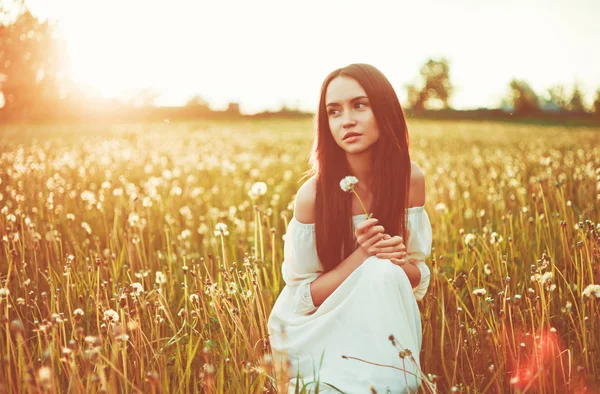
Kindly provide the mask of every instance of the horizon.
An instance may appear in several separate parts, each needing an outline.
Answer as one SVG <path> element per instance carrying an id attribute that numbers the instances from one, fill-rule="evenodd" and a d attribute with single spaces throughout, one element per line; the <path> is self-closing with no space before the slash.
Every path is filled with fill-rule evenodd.
<path id="1" fill-rule="evenodd" d="M 155 104 L 161 106 L 183 105 L 192 97 L 198 95 L 208 102 L 212 110 L 224 109 L 230 102 L 238 103 L 243 114 L 278 110 L 284 105 L 308 112 L 315 112 L 321 82 L 333 69 L 357 62 L 370 63 L 380 69 L 391 82 L 402 104 L 406 104 L 406 84 L 417 82 L 420 66 L 430 58 L 447 58 L 450 63 L 450 79 L 455 88 L 450 104 L 455 109 L 498 108 L 508 93 L 508 84 L 512 78 L 526 81 L 542 98 L 551 86 L 562 83 L 569 91 L 576 82 L 584 93 L 585 103 L 589 105 L 600 86 L 600 55 L 594 44 L 600 41 L 600 26 L 595 22 L 594 15 L 600 15 L 600 2 L 578 0 L 566 5 L 557 0 L 551 1 L 541 10 L 534 1 L 511 1 L 481 4 L 472 0 L 461 0 L 451 5 L 431 0 L 415 4 L 406 2 L 390 4 L 383 1 L 372 2 L 367 7 L 356 1 L 330 1 L 322 4 L 312 1 L 296 4 L 268 0 L 249 3 L 231 1 L 203 4 L 180 0 L 147 4 L 138 0 L 120 4 L 115 0 L 102 3 L 57 1 L 51 6 L 43 0 L 26 1 L 35 15 L 57 21 L 60 31 L 66 39 L 71 57 L 73 80 L 93 89 L 106 98 L 117 98 L 137 89 L 152 89 L 162 93 Z M 418 39 L 408 39 L 411 32 L 418 32 Z M 396 47 L 403 49 L 397 54 L 391 50 Z M 524 27 L 531 33 L 523 35 Z"/>

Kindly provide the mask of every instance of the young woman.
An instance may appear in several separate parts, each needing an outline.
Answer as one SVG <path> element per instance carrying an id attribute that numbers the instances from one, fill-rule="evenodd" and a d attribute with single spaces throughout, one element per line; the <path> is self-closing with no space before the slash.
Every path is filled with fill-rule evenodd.
<path id="1" fill-rule="evenodd" d="M 311 160 L 313 176 L 300 187 L 296 196 L 294 217 L 290 221 L 285 239 L 282 273 L 286 284 L 273 307 L 268 324 L 274 360 L 287 370 L 290 392 L 310 382 L 307 388 L 314 391 L 318 379 L 320 392 L 337 392 L 334 387 L 346 393 L 366 393 L 371 385 L 379 392 L 401 393 L 417 389 L 422 330 L 417 300 L 422 299 L 429 285 L 430 272 L 423 260 L 430 255 L 432 238 L 431 224 L 425 209 L 425 178 L 418 166 L 410 161 L 406 120 L 397 96 L 387 78 L 375 67 L 365 64 L 353 64 L 332 72 L 323 82 L 315 125 L 315 139 Z M 354 189 L 360 198 L 341 189 L 340 181 L 350 174 L 359 180 Z M 401 369 L 378 366 L 352 359 L 357 358 L 373 363 L 390 365 Z M 413 356 L 399 357 L 399 349 L 408 349 Z M 362 206 L 374 216 L 368 220 Z"/>

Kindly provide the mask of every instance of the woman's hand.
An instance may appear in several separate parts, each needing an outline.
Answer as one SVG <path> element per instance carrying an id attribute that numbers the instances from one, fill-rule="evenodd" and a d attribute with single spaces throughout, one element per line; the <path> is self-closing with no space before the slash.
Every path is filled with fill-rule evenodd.
<path id="1" fill-rule="evenodd" d="M 401 266 L 408 262 L 407 258 L 406 247 L 403 240 L 402 236 L 396 236 L 392 237 L 388 234 L 384 234 L 384 239 L 376 243 L 374 247 L 377 251 L 375 255 L 379 258 L 384 259 L 388 259 L 394 264 Z"/>
<path id="2" fill-rule="evenodd" d="M 374 256 L 377 252 L 377 248 L 373 247 L 377 242 L 383 239 L 384 235 L 384 228 L 380 225 L 376 225 L 379 220 L 372 218 L 362 222 L 356 226 L 355 234 L 357 241 L 359 245 L 368 256 Z"/>

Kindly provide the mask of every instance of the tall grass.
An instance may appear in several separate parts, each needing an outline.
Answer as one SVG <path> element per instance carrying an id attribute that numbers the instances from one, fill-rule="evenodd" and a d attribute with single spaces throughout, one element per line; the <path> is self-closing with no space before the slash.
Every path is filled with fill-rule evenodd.
<path id="1" fill-rule="evenodd" d="M 4 126 L 0 133 L 0 392 L 224 392 L 239 393 L 284 392 L 285 377 L 271 360 L 266 320 L 283 284 L 280 267 L 283 256 L 283 237 L 293 211 L 292 202 L 304 170 L 312 136 L 310 121 L 265 121 L 241 123 L 197 123 L 96 126 Z M 600 388 L 600 290 L 592 286 L 600 284 L 600 130 L 492 123 L 447 123 L 410 121 L 412 158 L 426 173 L 428 211 L 433 224 L 432 283 L 420 306 L 423 317 L 423 348 L 420 357 L 427 388 L 435 386 L 439 392 L 591 392 Z M 347 362 L 370 362 L 353 359 L 350 353 Z"/>

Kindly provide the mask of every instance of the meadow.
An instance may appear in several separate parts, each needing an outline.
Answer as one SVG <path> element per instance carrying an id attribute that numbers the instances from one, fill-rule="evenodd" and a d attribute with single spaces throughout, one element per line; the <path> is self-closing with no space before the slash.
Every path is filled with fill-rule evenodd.
<path id="1" fill-rule="evenodd" d="M 307 158 L 312 142 L 311 119 L 104 125 L 4 125 L 0 133 L 0 393 L 68 392 L 147 393 L 185 392 L 282 393 L 283 374 L 270 357 L 266 322 L 273 303 L 284 285 L 281 276 L 284 235 L 293 211 L 294 196 L 308 167 Z M 435 122 L 409 119 L 411 158 L 426 174 L 426 208 L 433 226 L 433 252 L 427 263 L 433 272 L 430 289 L 420 305 L 423 319 L 422 392 L 598 392 L 600 388 L 600 129 L 479 122 Z"/>

